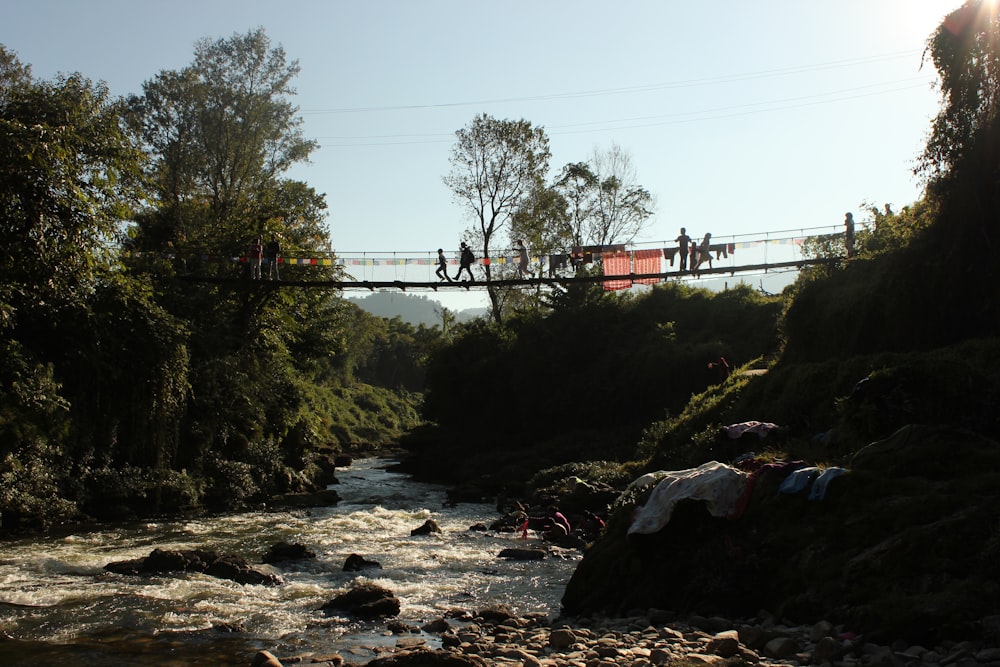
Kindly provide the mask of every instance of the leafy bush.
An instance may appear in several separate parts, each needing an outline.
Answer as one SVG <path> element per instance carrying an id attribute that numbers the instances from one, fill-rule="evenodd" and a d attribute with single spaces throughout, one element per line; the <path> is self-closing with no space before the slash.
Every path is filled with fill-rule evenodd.
<path id="1" fill-rule="evenodd" d="M 159 470 L 127 466 L 123 468 L 111 468 L 85 469 L 80 476 L 78 484 L 81 508 L 90 516 L 99 519 L 119 519 L 172 514 L 198 507 L 202 499 L 204 482 L 192 477 L 185 471 Z"/>

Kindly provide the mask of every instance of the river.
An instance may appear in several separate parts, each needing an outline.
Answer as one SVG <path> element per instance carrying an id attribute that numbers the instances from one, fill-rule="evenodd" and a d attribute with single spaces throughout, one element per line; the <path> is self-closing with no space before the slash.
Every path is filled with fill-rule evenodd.
<path id="1" fill-rule="evenodd" d="M 474 611 L 491 604 L 504 603 L 516 612 L 543 611 L 554 614 L 576 561 L 560 558 L 520 562 L 496 558 L 502 548 L 536 545 L 536 538 L 469 531 L 471 524 L 492 522 L 497 516 L 492 504 L 464 504 L 446 508 L 444 487 L 414 482 L 407 476 L 386 470 L 387 461 L 370 458 L 338 471 L 340 502 L 333 506 L 291 511 L 267 511 L 109 527 L 53 537 L 37 537 L 0 542 L 0 665 L 67 665 L 101 667 L 134 665 L 205 666 L 231 665 L 248 666 L 257 650 L 266 649 L 280 656 L 339 653 L 355 664 L 374 657 L 368 647 L 395 643 L 382 623 L 361 623 L 319 611 L 321 605 L 358 581 L 371 581 L 391 589 L 403 603 L 399 620 L 415 625 L 439 617 L 453 607 Z M 108 562 L 144 557 L 154 549 L 208 549 L 260 563 L 270 546 L 280 541 L 305 544 L 318 558 L 282 564 L 277 568 L 287 583 L 276 587 L 245 586 L 199 574 L 132 578 L 103 571 Z M 383 569 L 355 573 L 343 572 L 343 563 L 352 552 L 381 563 Z M 409 533 L 430 517 L 440 525 L 443 533 L 412 537 Z"/>

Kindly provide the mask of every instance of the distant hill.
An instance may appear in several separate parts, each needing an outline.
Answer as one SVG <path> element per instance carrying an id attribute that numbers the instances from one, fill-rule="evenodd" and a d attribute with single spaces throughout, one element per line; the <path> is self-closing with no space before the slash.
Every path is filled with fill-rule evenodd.
<path id="1" fill-rule="evenodd" d="M 413 295 L 396 292 L 385 291 L 372 293 L 360 298 L 349 298 L 348 300 L 372 315 L 388 318 L 399 317 L 404 321 L 415 326 L 422 324 L 428 326 L 441 325 L 443 307 L 440 303 L 425 296 Z M 468 309 L 455 312 L 456 319 L 460 322 L 470 320 L 485 314 L 486 309 Z"/>

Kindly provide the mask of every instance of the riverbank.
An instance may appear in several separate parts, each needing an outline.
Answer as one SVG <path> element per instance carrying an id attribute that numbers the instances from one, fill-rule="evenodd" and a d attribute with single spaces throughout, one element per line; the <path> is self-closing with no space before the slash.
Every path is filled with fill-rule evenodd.
<path id="1" fill-rule="evenodd" d="M 743 665 L 790 667 L 821 665 L 829 667 L 994 667 L 1000 664 L 1000 616 L 983 619 L 984 641 L 945 641 L 929 647 L 899 641 L 888 645 L 872 643 L 846 629 L 824 621 L 811 625 L 795 625 L 762 612 L 755 619 L 735 620 L 694 616 L 679 622 L 662 610 L 648 610 L 645 614 L 621 618 L 552 618 L 540 613 L 515 616 L 490 608 L 470 618 L 439 618 L 417 629 L 389 623 L 385 644 L 342 654 L 278 656 L 262 651 L 253 660 L 250 667 L 280 667 L 296 664 L 326 665 L 332 667 L 391 667 L 395 666 L 446 667 L 505 665 L 520 667 L 651 667 L 655 665 L 706 665 L 712 667 Z"/>

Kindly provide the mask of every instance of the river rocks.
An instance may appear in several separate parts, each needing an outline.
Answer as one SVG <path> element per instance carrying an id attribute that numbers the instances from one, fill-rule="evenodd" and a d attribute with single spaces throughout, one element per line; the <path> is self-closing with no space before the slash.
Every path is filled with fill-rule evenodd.
<path id="1" fill-rule="evenodd" d="M 516 617 L 512 610 L 505 604 L 494 604 L 483 608 L 478 611 L 474 617 L 478 620 L 502 625 L 512 620 L 516 621 Z"/>
<path id="2" fill-rule="evenodd" d="M 552 631 L 549 637 L 549 646 L 558 651 L 566 650 L 575 643 L 577 639 L 575 633 L 570 629 L 566 628 L 563 628 Z"/>
<path id="3" fill-rule="evenodd" d="M 405 634 L 396 638 L 394 646 L 378 645 L 370 648 L 379 657 L 366 664 L 379 667 L 462 667 L 486 665 L 506 665 L 525 667 L 652 667 L 678 665 L 693 667 L 796 667 L 816 664 L 825 667 L 996 667 L 1000 662 L 1000 647 L 982 642 L 946 642 L 932 649 L 897 641 L 890 646 L 873 643 L 825 620 L 813 625 L 789 625 L 764 612 L 749 620 L 691 617 L 662 624 L 663 611 L 652 609 L 640 615 L 617 618 L 551 619 L 541 612 L 514 616 L 490 613 L 487 608 L 474 615 L 460 614 L 466 620 L 458 624 L 438 623 L 421 628 L 425 633 L 439 637 L 441 649 L 432 650 L 433 640 Z M 314 657 L 290 657 L 287 664 L 319 661 Z"/>
<path id="4" fill-rule="evenodd" d="M 250 667 L 283 667 L 282 663 L 270 652 L 265 650 L 262 650 L 255 655 L 251 663 Z"/>
<path id="5" fill-rule="evenodd" d="M 342 570 L 350 572 L 357 572 L 366 569 L 382 569 L 381 565 L 378 561 L 368 560 L 358 554 L 351 554 L 346 558 Z"/>
<path id="6" fill-rule="evenodd" d="M 777 637 L 767 642 L 764 647 L 764 653 L 769 657 L 782 659 L 792 656 L 798 652 L 799 648 L 796 642 L 792 639 L 788 637 Z"/>
<path id="7" fill-rule="evenodd" d="M 134 576 L 141 575 L 161 575 L 179 572 L 197 572 L 243 584 L 260 585 L 280 585 L 284 581 L 275 573 L 262 568 L 250 566 L 245 559 L 234 555 L 218 556 L 215 552 L 202 550 L 167 550 L 156 548 L 148 557 L 144 558 L 108 563 L 104 569 L 110 572 Z"/>
<path id="8" fill-rule="evenodd" d="M 390 590 L 371 583 L 363 583 L 344 593 L 339 594 L 320 608 L 327 613 L 339 611 L 363 619 L 371 619 L 398 616 L 401 606 L 400 601 Z"/>
<path id="9" fill-rule="evenodd" d="M 411 530 L 411 536 L 426 535 L 433 533 L 441 533 L 442 531 L 437 522 L 432 519 L 428 519 L 419 527 Z"/>
<path id="10" fill-rule="evenodd" d="M 449 631 L 452 627 L 450 623 L 444 618 L 437 618 L 421 626 L 420 630 L 429 633 L 441 634 Z"/>
<path id="11" fill-rule="evenodd" d="M 369 667 L 487 667 L 487 663 L 479 657 L 472 655 L 455 654 L 444 650 L 430 650 L 422 649 L 420 650 L 407 652 L 383 658 L 378 658 L 368 663 Z"/>
<path id="12" fill-rule="evenodd" d="M 540 560 L 546 558 L 547 553 L 544 549 L 530 548 L 504 548 L 498 554 L 498 558 L 527 561 L 528 560 Z"/>
<path id="13" fill-rule="evenodd" d="M 738 654 L 740 649 L 739 633 L 734 630 L 719 632 L 707 643 L 706 648 L 707 653 L 725 658 L 728 658 Z"/>
<path id="14" fill-rule="evenodd" d="M 311 559 L 316 559 L 316 554 L 310 550 L 304 545 L 300 544 L 291 544 L 284 542 L 278 542 L 270 547 L 269 552 L 263 557 L 263 563 L 272 564 L 288 561 Z"/>
<path id="15" fill-rule="evenodd" d="M 284 583 L 279 576 L 271 572 L 267 572 L 249 565 L 245 559 L 234 555 L 227 555 L 218 558 L 210 564 L 203 572 L 208 575 L 223 579 L 231 580 L 244 585 L 276 585 Z"/>

